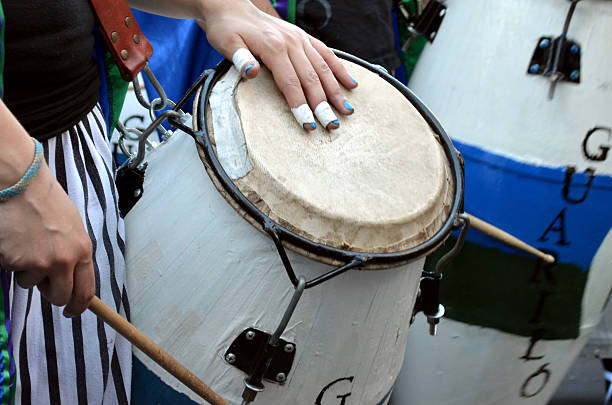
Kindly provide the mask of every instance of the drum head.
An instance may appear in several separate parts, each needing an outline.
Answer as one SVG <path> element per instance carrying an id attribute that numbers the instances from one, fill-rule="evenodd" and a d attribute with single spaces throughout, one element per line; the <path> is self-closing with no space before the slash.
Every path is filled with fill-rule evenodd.
<path id="1" fill-rule="evenodd" d="M 319 127 L 308 133 L 295 121 L 289 108 L 268 70 L 263 67 L 257 79 L 245 81 L 233 67 L 219 79 L 209 93 L 206 114 L 206 129 L 214 145 L 216 154 L 224 170 L 243 195 L 270 219 L 297 234 L 314 242 L 339 249 L 356 252 L 389 253 L 413 248 L 433 237 L 449 219 L 456 187 L 453 171 L 438 136 L 411 102 L 389 82 L 370 70 L 344 60 L 348 70 L 360 85 L 354 90 L 343 90 L 347 99 L 355 106 L 355 113 L 347 117 L 337 114 L 341 124 L 339 130 L 329 131 Z M 211 176 L 221 192 L 228 195 L 215 178 Z M 231 197 L 228 202 L 241 211 Z M 196 112 L 202 97 L 196 97 Z M 301 252 L 311 256 L 312 252 Z"/>

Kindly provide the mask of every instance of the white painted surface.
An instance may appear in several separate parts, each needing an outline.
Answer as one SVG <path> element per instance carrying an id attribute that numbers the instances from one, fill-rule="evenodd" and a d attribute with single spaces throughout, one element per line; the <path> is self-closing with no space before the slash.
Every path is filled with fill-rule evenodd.
<path id="1" fill-rule="evenodd" d="M 570 2 L 562 0 L 479 0 L 447 0 L 448 11 L 433 46 L 428 44 L 411 79 L 410 86 L 437 116 L 454 139 L 524 162 L 552 167 L 574 165 L 580 171 L 592 166 L 598 174 L 612 174 L 612 155 L 602 162 L 587 161 L 582 151 L 582 143 L 587 131 L 596 126 L 612 127 L 612 54 L 610 44 L 612 37 L 612 2 L 603 0 L 586 0 L 578 3 L 568 36 L 582 45 L 582 81 L 579 85 L 560 83 L 551 102 L 547 98 L 549 82 L 541 77 L 527 75 L 526 70 L 540 35 L 559 36 Z M 495 330 L 443 319 L 436 338 L 427 337 L 425 320 L 418 318 L 410 332 L 404 366 L 394 390 L 393 404 L 513 405 L 518 404 L 545 405 L 597 323 L 612 283 L 610 264 L 612 237 L 608 235 L 592 264 L 583 299 L 579 338 L 575 340 L 538 341 L 533 348 L 532 356 L 546 355 L 541 361 L 521 361 L 529 345 L 529 338 L 512 335 Z M 537 396 L 520 397 L 525 381 L 528 395 L 543 384 L 544 372 L 529 380 L 544 364 L 551 373 L 549 381 Z M 592 152 L 597 154 L 599 146 L 612 146 L 612 141 L 605 132 L 598 132 L 590 141 Z"/>
<path id="2" fill-rule="evenodd" d="M 568 37 L 582 45 L 581 84 L 561 83 L 557 85 L 554 100 L 548 101 L 549 80 L 526 73 L 534 50 L 541 36 L 559 36 L 570 3 L 565 0 L 447 0 L 448 12 L 433 44 L 428 44 L 415 69 L 408 85 L 438 117 L 452 138 L 525 162 L 550 166 L 575 165 L 580 172 L 591 166 L 599 173 L 612 174 L 612 155 L 605 162 L 586 162 L 582 152 L 582 143 L 587 131 L 596 126 L 612 127 L 612 3 L 608 0 L 583 0 L 577 6 L 570 27 Z M 607 132 L 601 131 L 591 137 L 589 146 L 593 153 L 598 153 L 600 146 L 612 146 L 612 141 Z"/>
<path id="3" fill-rule="evenodd" d="M 271 241 L 240 217 L 218 193 L 208 178 L 191 138 L 178 134 L 150 154 L 143 196 L 126 218 L 128 283 L 134 324 L 194 372 L 231 404 L 239 404 L 245 375 L 225 362 L 223 355 L 235 337 L 243 330 L 252 326 L 271 332 L 275 329 L 292 294 L 292 288 Z M 346 382 L 330 389 L 322 398 L 321 405 L 337 404 L 337 396 L 351 391 L 351 403 L 377 405 L 390 390 L 399 372 L 405 347 L 407 329 L 415 298 L 423 260 L 418 260 L 410 265 L 391 270 L 369 271 L 352 271 L 313 289 L 306 290 L 283 337 L 297 344 L 296 360 L 285 387 L 265 382 L 266 390 L 257 397 L 257 404 L 312 404 L 325 386 L 338 378 L 355 376 L 352 384 Z M 330 268 L 290 252 L 290 256 L 296 272 L 310 279 Z M 171 386 L 197 401 L 194 395 L 140 353 L 135 355 Z"/>
<path id="4" fill-rule="evenodd" d="M 392 405 L 417 405 L 424 404 L 447 405 L 493 405 L 546 404 L 563 378 L 588 337 L 584 336 L 576 340 L 538 341 L 532 351 L 531 356 L 546 356 L 541 360 L 524 361 L 519 358 L 525 355 L 530 341 L 528 337 L 522 337 L 479 326 L 473 326 L 447 319 L 442 320 L 436 337 L 428 336 L 426 329 L 426 321 L 419 315 L 410 331 L 404 364 L 393 393 Z M 550 370 L 550 380 L 544 385 L 545 372 L 538 372 L 546 364 L 545 370 Z M 534 398 L 521 397 L 522 389 L 528 396 L 540 390 Z"/>

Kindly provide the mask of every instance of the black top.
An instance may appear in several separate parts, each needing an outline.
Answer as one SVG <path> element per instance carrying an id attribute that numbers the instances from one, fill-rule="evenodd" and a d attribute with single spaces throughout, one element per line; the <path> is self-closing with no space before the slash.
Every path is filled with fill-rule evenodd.
<path id="1" fill-rule="evenodd" d="M 391 72 L 400 65 L 400 59 L 394 43 L 394 32 L 392 20 L 392 8 L 393 0 L 310 0 L 297 2 L 296 17 L 296 24 L 313 36 L 321 40 L 329 46 L 349 53 L 375 64 L 381 65 Z"/>
<path id="2" fill-rule="evenodd" d="M 5 16 L 5 53 L 4 100 L 8 107 L 30 134 L 40 140 L 58 135 L 78 122 L 96 104 L 99 93 L 99 68 L 94 59 L 95 40 L 94 33 L 95 18 L 89 0 L 2 0 Z"/>

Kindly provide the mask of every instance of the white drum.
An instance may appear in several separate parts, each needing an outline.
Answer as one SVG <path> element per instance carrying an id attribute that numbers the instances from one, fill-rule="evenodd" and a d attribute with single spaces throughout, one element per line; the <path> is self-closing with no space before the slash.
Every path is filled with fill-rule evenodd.
<path id="1" fill-rule="evenodd" d="M 552 100 L 548 99 L 550 83 L 546 77 L 527 74 L 535 48 L 548 46 L 540 38 L 560 36 L 571 2 L 563 0 L 517 0 L 477 1 L 448 0 L 446 15 L 433 44 L 426 47 L 409 84 L 443 122 L 465 160 L 466 180 L 465 211 L 496 225 L 536 247 L 554 253 L 559 263 L 552 268 L 506 247 L 471 229 L 463 250 L 445 274 L 441 303 L 447 307 L 447 318 L 440 323 L 440 335 L 434 339 L 412 330 L 408 340 L 406 359 L 392 398 L 393 404 L 484 405 L 546 404 L 599 320 L 612 284 L 610 269 L 612 202 L 612 133 L 612 54 L 609 47 L 612 36 L 612 1 L 585 0 L 578 2 L 566 37 L 576 42 L 581 56 L 580 83 L 558 82 Z"/>
<path id="2" fill-rule="evenodd" d="M 275 331 L 295 291 L 277 249 L 283 242 L 288 260 L 297 275 L 311 281 L 340 265 L 370 270 L 352 270 L 305 290 L 281 338 L 284 355 L 295 356 L 289 368 L 283 369 L 274 358 L 266 372 L 265 390 L 257 395 L 254 404 L 386 404 L 403 359 L 407 331 L 415 301 L 425 255 L 444 241 L 461 206 L 462 177 L 457 157 L 448 138 L 418 100 L 408 98 L 374 69 L 346 62 L 360 88 L 346 94 L 357 110 L 353 116 L 342 118 L 340 130 L 305 132 L 294 119 L 265 68 L 256 80 L 245 81 L 225 62 L 219 66 L 213 85 L 196 97 L 196 127 L 207 129 L 208 137 L 199 132 L 197 146 L 188 135 L 177 133 L 149 154 L 143 196 L 126 217 L 128 283 L 133 323 L 190 369 L 231 404 L 239 404 L 248 373 L 238 368 L 257 354 L 251 343 Z M 132 401 L 134 404 L 203 402 L 137 350 Z M 276 247 L 269 235 L 277 235 L 280 240 Z"/>

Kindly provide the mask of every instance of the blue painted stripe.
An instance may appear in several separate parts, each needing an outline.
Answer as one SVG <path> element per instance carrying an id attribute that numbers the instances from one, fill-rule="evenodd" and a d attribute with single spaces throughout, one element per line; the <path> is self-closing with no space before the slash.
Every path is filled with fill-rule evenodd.
<path id="1" fill-rule="evenodd" d="M 586 193 L 584 203 L 573 203 L 563 196 L 565 173 L 564 167 L 545 167 L 528 164 L 460 142 L 454 144 L 464 157 L 466 186 L 465 195 L 465 210 L 470 213 L 505 230 L 528 243 L 540 248 L 558 251 L 560 262 L 576 264 L 586 272 L 598 248 L 612 226 L 612 176 L 596 174 L 590 187 L 586 186 L 589 177 L 584 173 L 575 173 L 568 189 L 570 199 L 577 200 Z M 476 231 L 470 231 L 467 236 L 469 241 L 515 254 L 515 250 Z M 551 230 L 547 235 L 543 234 L 562 211 L 561 217 L 554 223 L 553 228 L 560 228 L 564 220 L 565 239 L 560 231 Z"/>

